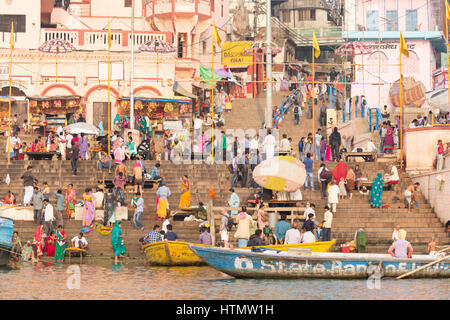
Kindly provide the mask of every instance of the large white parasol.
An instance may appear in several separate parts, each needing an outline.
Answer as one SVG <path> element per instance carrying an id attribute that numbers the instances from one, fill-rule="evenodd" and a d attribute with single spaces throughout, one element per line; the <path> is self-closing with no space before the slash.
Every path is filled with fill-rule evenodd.
<path id="1" fill-rule="evenodd" d="M 83 122 L 78 122 L 80 123 L 75 123 L 65 127 L 64 130 L 69 132 L 72 134 L 80 134 L 82 133 L 90 135 L 98 135 L 99 133 L 99 129 L 95 126 L 94 125 Z"/>
<path id="2" fill-rule="evenodd" d="M 295 192 L 304 184 L 306 176 L 306 172 L 304 164 L 294 157 L 288 156 L 279 156 L 274 158 L 263 161 L 257 166 L 253 172 L 253 177 L 257 184 L 271 190 L 278 191 Z"/>

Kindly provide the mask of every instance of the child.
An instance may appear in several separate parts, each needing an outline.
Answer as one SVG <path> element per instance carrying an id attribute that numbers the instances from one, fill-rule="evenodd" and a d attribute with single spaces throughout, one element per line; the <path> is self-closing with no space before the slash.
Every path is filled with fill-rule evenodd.
<path id="1" fill-rule="evenodd" d="M 342 176 L 339 183 L 339 190 L 340 188 L 339 197 L 341 199 L 343 199 L 347 197 L 346 185 L 346 181 Z"/>
<path id="2" fill-rule="evenodd" d="M 360 189 L 360 194 L 367 195 L 365 196 L 369 195 L 369 192 L 367 188 L 365 187 L 367 186 L 363 186 L 361 190 Z"/>
<path id="3" fill-rule="evenodd" d="M 50 188 L 48 186 L 47 182 L 43 182 L 43 188 L 42 192 L 44 200 L 49 200 L 50 196 Z"/>
<path id="4" fill-rule="evenodd" d="M 332 161 L 331 148 L 331 147 L 330 143 L 327 143 L 327 146 L 325 156 L 325 161 L 328 162 Z"/>
<path id="5" fill-rule="evenodd" d="M 26 142 L 23 142 L 20 149 L 19 150 L 19 160 L 24 160 L 24 152 L 27 152 L 27 146 Z"/>

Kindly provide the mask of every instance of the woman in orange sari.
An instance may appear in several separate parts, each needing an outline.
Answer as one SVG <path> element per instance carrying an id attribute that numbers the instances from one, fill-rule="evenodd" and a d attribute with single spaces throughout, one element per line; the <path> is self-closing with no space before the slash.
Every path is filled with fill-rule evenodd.
<path id="1" fill-rule="evenodd" d="M 70 220 L 72 215 L 75 211 L 76 196 L 76 192 L 73 188 L 73 184 L 69 184 L 68 188 L 66 191 L 66 211 L 68 220 Z"/>
<path id="2" fill-rule="evenodd" d="M 182 193 L 180 199 L 179 207 L 182 208 L 186 208 L 190 207 L 190 202 L 191 194 L 190 187 L 190 183 L 188 179 L 187 175 L 183 175 L 183 179 L 181 189 L 182 187 Z"/>

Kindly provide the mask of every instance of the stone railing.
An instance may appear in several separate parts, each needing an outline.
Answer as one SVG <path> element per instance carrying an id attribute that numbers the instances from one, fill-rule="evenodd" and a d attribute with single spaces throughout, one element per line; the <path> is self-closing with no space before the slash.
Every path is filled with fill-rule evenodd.
<path id="1" fill-rule="evenodd" d="M 74 45 L 77 50 L 86 50 L 91 51 L 108 49 L 108 30 L 81 30 L 59 29 L 41 29 L 41 36 L 42 42 L 57 38 L 65 40 Z M 113 31 L 111 33 L 111 51 L 125 51 L 130 49 L 131 39 L 131 31 Z M 159 39 L 165 41 L 171 42 L 172 38 L 170 34 L 165 32 L 135 32 L 134 37 L 136 49 L 140 45 L 154 39 Z"/>
<path id="2" fill-rule="evenodd" d="M 147 16 L 157 15 L 170 13 L 174 12 L 179 13 L 191 13 L 193 14 L 198 13 L 204 15 L 210 15 L 211 11 L 211 2 L 208 0 L 174 0 L 172 4 L 172 0 L 150 0 L 147 4 Z"/>

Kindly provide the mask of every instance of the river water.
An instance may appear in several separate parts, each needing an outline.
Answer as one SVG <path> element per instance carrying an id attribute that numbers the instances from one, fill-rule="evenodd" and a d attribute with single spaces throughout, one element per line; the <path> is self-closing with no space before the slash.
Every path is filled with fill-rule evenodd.
<path id="1" fill-rule="evenodd" d="M 372 300 L 377 299 L 398 300 L 417 299 L 449 299 L 450 279 L 407 279 L 403 280 L 383 279 L 379 282 L 379 289 L 374 288 L 374 284 L 368 286 L 366 280 L 266 280 L 236 279 L 208 267 L 150 267 L 133 261 L 118 265 L 108 260 L 80 264 L 57 264 L 49 262 L 21 263 L 14 268 L 0 268 L 0 299 L 62 299 L 66 300 L 125 299 L 204 300 L 252 300 L 256 299 L 267 300 L 284 300 L 323 299 L 327 300 L 356 299 Z"/>

